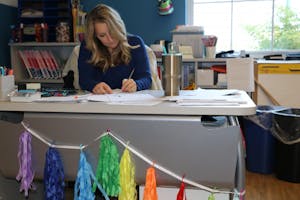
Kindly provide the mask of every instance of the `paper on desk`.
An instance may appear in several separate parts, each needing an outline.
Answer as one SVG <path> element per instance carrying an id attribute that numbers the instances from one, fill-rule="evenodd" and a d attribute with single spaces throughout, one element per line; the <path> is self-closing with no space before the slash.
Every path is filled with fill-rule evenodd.
<path id="1" fill-rule="evenodd" d="M 241 104 L 246 104 L 247 100 L 242 98 L 241 94 L 239 90 L 226 90 L 204 89 L 197 89 L 199 90 L 195 90 L 192 92 L 184 92 L 180 93 L 180 96 L 169 97 L 167 100 L 176 102 L 178 104 L 176 105 L 189 106 L 238 106 Z"/>
<path id="2" fill-rule="evenodd" d="M 174 96 L 164 97 L 165 100 L 171 101 L 175 101 L 185 99 L 201 99 L 199 100 L 208 99 L 221 99 L 228 98 L 225 96 L 234 96 L 236 97 L 240 95 L 240 90 L 233 89 L 229 90 L 228 89 L 224 90 L 220 89 L 203 89 L 199 88 L 196 90 L 181 90 L 179 96 Z"/>
<path id="3" fill-rule="evenodd" d="M 92 95 L 87 98 L 90 101 L 95 101 L 106 102 L 111 104 L 128 105 L 154 105 L 160 103 L 162 100 L 153 96 L 149 94 L 141 93 L 114 93 L 112 94 L 96 95 Z"/>
<path id="4" fill-rule="evenodd" d="M 227 88 L 230 89 L 238 89 L 243 90 L 249 92 L 253 92 L 254 90 L 254 63 L 253 58 L 234 58 L 232 59 L 228 59 L 226 60 L 227 78 Z"/>
<path id="5" fill-rule="evenodd" d="M 44 97 L 43 97 L 34 101 L 38 102 L 74 102 L 87 101 L 87 99 L 91 94 L 90 92 L 89 94 L 77 95 L 60 96 Z"/>

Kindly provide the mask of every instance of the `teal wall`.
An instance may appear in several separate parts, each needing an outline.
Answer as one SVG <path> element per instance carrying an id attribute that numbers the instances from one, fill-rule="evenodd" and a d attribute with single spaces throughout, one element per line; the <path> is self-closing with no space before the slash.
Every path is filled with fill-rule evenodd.
<path id="1" fill-rule="evenodd" d="M 157 0 L 99 0 L 92 0 L 86 1 L 82 1 L 83 8 L 86 12 L 90 10 L 99 3 L 103 3 L 109 5 L 114 8 L 119 12 L 125 23 L 127 28 L 127 31 L 131 33 L 140 35 L 144 40 L 146 44 L 150 44 L 157 40 L 163 39 L 166 40 L 170 40 L 171 36 L 170 31 L 174 29 L 176 25 L 180 25 L 185 24 L 185 0 L 173 0 L 174 11 L 172 14 L 164 16 L 158 14 L 157 4 L 158 5 Z"/>
<path id="2" fill-rule="evenodd" d="M 170 31 L 174 29 L 178 25 L 185 24 L 185 10 L 186 6 L 185 0 L 177 0 L 173 1 L 174 11 L 172 14 L 164 16 L 158 14 L 157 4 L 158 5 L 157 0 L 95 0 L 90 0 L 88 1 L 82 0 L 83 9 L 86 11 L 90 11 L 93 7 L 99 3 L 103 3 L 109 5 L 114 8 L 119 12 L 123 19 L 127 28 L 128 32 L 139 35 L 143 38 L 146 44 L 150 45 L 156 40 L 171 40 L 171 36 Z M 8 44 L 10 36 L 10 28 L 9 28 L 11 24 L 16 24 L 17 12 L 17 8 L 4 5 L 5 4 L 0 4 L 0 25 L 1 29 L 0 36 L 0 65 L 5 65 L 10 66 L 10 60 L 9 49 Z"/>
<path id="3" fill-rule="evenodd" d="M 10 53 L 8 44 L 10 36 L 10 25 L 12 24 L 16 24 L 17 16 L 17 8 L 9 6 L 2 4 L 0 4 L 0 50 L 0 65 L 9 66 L 10 66 Z"/>

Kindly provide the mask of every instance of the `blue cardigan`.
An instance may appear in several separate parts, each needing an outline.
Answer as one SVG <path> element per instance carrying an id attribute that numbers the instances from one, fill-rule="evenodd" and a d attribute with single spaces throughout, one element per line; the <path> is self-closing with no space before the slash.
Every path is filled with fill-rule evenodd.
<path id="1" fill-rule="evenodd" d="M 85 90 L 92 91 L 96 84 L 103 82 L 107 84 L 113 89 L 122 88 L 122 80 L 128 78 L 132 70 L 135 69 L 132 77 L 135 81 L 137 85 L 137 91 L 141 90 L 150 89 L 152 82 L 150 68 L 147 54 L 143 40 L 139 36 L 133 35 L 127 36 L 129 44 L 133 46 L 138 45 L 141 46 L 135 49 L 131 49 L 131 60 L 128 65 L 121 64 L 110 68 L 104 73 L 101 68 L 95 66 L 87 62 L 91 56 L 91 52 L 85 48 L 85 42 L 82 42 L 80 49 L 78 61 L 79 78 L 79 82 L 81 89 Z"/>

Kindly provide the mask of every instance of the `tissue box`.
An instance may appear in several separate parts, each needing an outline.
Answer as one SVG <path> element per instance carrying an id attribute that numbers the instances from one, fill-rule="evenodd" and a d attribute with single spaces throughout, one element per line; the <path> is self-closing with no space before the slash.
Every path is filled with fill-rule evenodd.
<path id="1" fill-rule="evenodd" d="M 0 100 L 3 101 L 9 100 L 8 94 L 14 90 L 15 86 L 14 76 L 12 75 L 9 75 L 5 76 L 0 76 Z"/>

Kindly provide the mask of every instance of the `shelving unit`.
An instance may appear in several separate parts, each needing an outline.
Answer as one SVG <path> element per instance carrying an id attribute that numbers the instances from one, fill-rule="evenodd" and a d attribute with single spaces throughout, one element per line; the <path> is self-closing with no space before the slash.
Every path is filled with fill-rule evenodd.
<path id="1" fill-rule="evenodd" d="M 202 58 L 195 58 L 191 59 L 183 59 L 182 64 L 183 62 L 182 73 L 182 81 L 181 86 L 182 88 L 187 87 L 187 84 L 193 82 L 195 83 L 197 87 L 214 88 L 223 88 L 227 86 L 207 85 L 202 85 L 198 84 L 199 82 L 197 79 L 197 73 L 196 75 L 197 70 L 202 69 L 210 69 L 211 66 L 220 65 L 226 65 L 226 58 L 216 58 L 212 59 Z M 158 66 L 162 64 L 162 61 L 159 57 L 157 60 Z"/>
<path id="2" fill-rule="evenodd" d="M 60 22 L 65 22 L 69 24 L 70 32 L 70 41 L 74 41 L 72 31 L 73 33 L 72 26 L 73 21 L 72 18 L 72 7 L 71 0 L 18 0 L 18 16 L 17 14 L 18 20 L 16 21 L 20 24 L 21 22 L 27 29 L 26 33 L 23 34 L 23 42 L 30 42 L 35 41 L 35 37 L 34 24 L 39 23 L 47 23 L 48 27 L 48 42 L 56 42 L 56 29 L 55 31 L 56 25 Z"/>
<path id="3" fill-rule="evenodd" d="M 19 51 L 30 50 L 44 50 L 51 51 L 59 65 L 59 69 L 62 71 L 64 66 L 66 62 L 73 50 L 73 48 L 79 43 L 42 43 L 30 42 L 26 42 L 24 43 L 13 43 L 9 44 L 10 48 L 12 69 L 14 70 L 15 80 L 15 81 L 17 85 L 27 83 L 54 84 L 62 85 L 63 81 L 62 77 L 55 79 L 44 79 L 46 78 L 34 79 L 30 78 L 30 77 L 22 60 L 19 54 Z"/>

